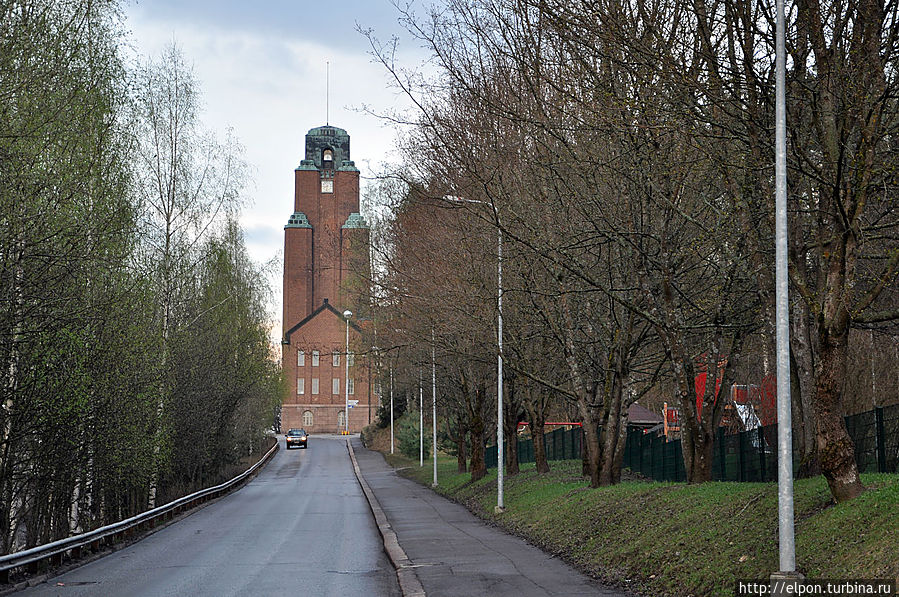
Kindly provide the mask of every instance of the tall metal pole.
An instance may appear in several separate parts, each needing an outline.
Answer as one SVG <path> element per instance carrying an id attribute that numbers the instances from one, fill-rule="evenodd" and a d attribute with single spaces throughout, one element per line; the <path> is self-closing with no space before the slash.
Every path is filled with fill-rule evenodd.
<path id="1" fill-rule="evenodd" d="M 498 214 L 493 203 L 485 201 L 451 196 L 445 196 L 444 199 L 451 202 L 475 203 L 493 207 L 497 220 L 498 238 L 497 253 L 498 289 L 497 296 L 498 314 L 497 318 L 498 330 L 498 340 L 497 369 L 498 373 L 497 386 L 497 454 L 498 464 L 497 493 L 497 504 L 494 511 L 500 513 L 504 511 L 504 454 L 503 431 L 503 356 L 502 287 L 502 243 L 503 237 Z"/>
<path id="2" fill-rule="evenodd" d="M 432 487 L 437 487 L 438 483 L 437 476 L 437 434 L 436 411 L 436 370 L 435 347 L 435 334 L 432 327 L 432 439 L 433 461 L 433 476 Z"/>
<path id="3" fill-rule="evenodd" d="M 390 453 L 394 455 L 394 390 L 393 367 L 391 363 L 390 370 Z"/>
<path id="4" fill-rule="evenodd" d="M 497 466 L 498 470 L 497 489 L 497 504 L 494 510 L 499 513 L 504 511 L 504 458 L 503 415 L 503 331 L 502 308 L 502 250 L 503 240 L 502 229 L 498 227 L 498 243 L 497 248 L 498 266 L 498 292 L 497 296 L 498 312 L 498 340 L 497 417 Z"/>
<path id="5" fill-rule="evenodd" d="M 419 427 L 420 429 L 420 467 L 423 467 L 423 398 L 422 375 L 421 368 L 419 368 L 419 401 L 420 423 Z"/>
<path id="6" fill-rule="evenodd" d="M 794 511 L 793 492 L 791 397 L 790 393 L 788 269 L 787 176 L 786 145 L 785 60 L 785 20 L 783 0 L 776 0 L 776 147 L 775 181 L 776 185 L 776 324 L 778 446 L 778 489 L 779 561 L 781 573 L 795 573 Z"/>
<path id="7" fill-rule="evenodd" d="M 349 435 L 349 423 L 348 412 L 349 408 L 348 395 L 349 386 L 348 381 L 349 377 L 348 373 L 349 361 L 349 321 L 352 316 L 352 311 L 347 310 L 343 313 L 346 320 L 346 334 L 345 357 L 345 378 L 344 382 L 345 394 L 345 430 L 347 435 Z"/>

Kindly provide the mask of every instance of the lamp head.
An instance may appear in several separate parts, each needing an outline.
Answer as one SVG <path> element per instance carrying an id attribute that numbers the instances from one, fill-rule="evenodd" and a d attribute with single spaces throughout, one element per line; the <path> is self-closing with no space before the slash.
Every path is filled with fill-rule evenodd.
<path id="1" fill-rule="evenodd" d="M 352 317 L 353 313 L 349 310 L 345 310 L 343 314 L 344 318 L 348 320 Z"/>

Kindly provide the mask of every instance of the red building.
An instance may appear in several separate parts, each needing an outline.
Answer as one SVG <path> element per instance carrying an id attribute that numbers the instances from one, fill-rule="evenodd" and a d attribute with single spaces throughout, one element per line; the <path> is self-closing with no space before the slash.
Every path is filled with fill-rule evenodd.
<path id="1" fill-rule="evenodd" d="M 359 212 L 359 173 L 350 157 L 350 138 L 345 130 L 328 125 L 311 129 L 305 137 L 305 157 L 295 171 L 294 211 L 285 227 L 282 368 L 288 388 L 282 404 L 281 428 L 303 427 L 309 432 L 337 432 L 345 429 L 345 399 L 358 402 L 349 410 L 349 432 L 357 432 L 371 421 L 369 372 L 364 356 L 368 351 L 360 350 L 361 334 L 360 318 L 366 311 L 365 289 L 369 274 L 369 228 Z M 347 319 L 343 315 L 347 309 L 354 314 L 349 319 L 349 337 L 350 353 L 346 354 Z"/>

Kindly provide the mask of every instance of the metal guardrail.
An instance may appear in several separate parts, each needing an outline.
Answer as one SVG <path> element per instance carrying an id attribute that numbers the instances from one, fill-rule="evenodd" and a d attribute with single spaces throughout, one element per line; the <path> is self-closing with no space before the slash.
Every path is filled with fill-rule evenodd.
<path id="1" fill-rule="evenodd" d="M 54 565 L 61 564 L 66 553 L 70 554 L 73 559 L 80 557 L 85 548 L 96 552 L 104 545 L 113 544 L 132 535 L 137 531 L 154 528 L 160 519 L 169 520 L 178 514 L 204 502 L 226 493 L 260 469 L 274 454 L 280 448 L 277 440 L 274 445 L 260 460 L 243 473 L 223 483 L 180 498 L 162 506 L 143 512 L 133 517 L 84 533 L 0 557 L 0 584 L 8 584 L 11 572 L 16 569 L 26 567 L 32 572 L 37 572 L 41 563 L 46 561 Z"/>

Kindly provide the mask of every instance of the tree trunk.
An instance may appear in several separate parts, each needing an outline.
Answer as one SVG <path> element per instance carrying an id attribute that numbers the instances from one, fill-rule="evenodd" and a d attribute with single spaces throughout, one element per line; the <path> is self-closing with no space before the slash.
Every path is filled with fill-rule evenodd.
<path id="1" fill-rule="evenodd" d="M 545 418 L 541 409 L 537 409 L 530 406 L 527 409 L 533 442 L 535 459 L 536 471 L 541 474 L 549 473 L 550 469 L 547 460 L 544 434 L 545 432 Z"/>
<path id="2" fill-rule="evenodd" d="M 616 381 L 613 385 L 610 394 L 607 398 L 610 402 L 608 411 L 608 415 L 603 423 L 603 432 L 601 436 L 601 454 L 599 482 L 601 486 L 608 486 L 614 484 L 616 478 L 620 480 L 620 465 L 621 459 L 618 454 L 619 439 L 622 427 L 627 428 L 627 411 L 622 404 L 622 385 Z M 616 459 L 618 463 L 618 468 L 616 472 Z"/>
<path id="3" fill-rule="evenodd" d="M 804 478 L 815 476 L 821 473 L 817 455 L 817 422 L 815 410 L 813 405 L 815 389 L 814 382 L 814 361 L 815 349 L 810 328 L 810 317 L 808 304 L 804 301 L 797 301 L 791 311 L 790 321 L 791 377 L 791 400 L 793 404 L 794 413 L 798 412 L 793 421 L 800 453 L 798 476 Z M 791 255 L 796 273 L 803 279 L 808 279 L 805 259 L 802 255 L 801 236 L 798 231 L 791 231 Z"/>
<path id="4" fill-rule="evenodd" d="M 714 436 L 708 433 L 699 424 L 684 425 L 682 421 L 682 442 L 685 470 L 688 483 L 695 484 L 710 481 L 712 477 L 712 471 L 714 440 Z"/>
<path id="5" fill-rule="evenodd" d="M 485 448 L 485 407 L 486 399 L 485 394 L 486 390 L 481 384 L 470 384 L 469 380 L 475 377 L 473 373 L 462 371 L 459 380 L 462 393 L 465 398 L 465 407 L 467 412 L 468 432 L 471 443 L 470 465 L 471 481 L 478 481 L 486 475 Z"/>
<path id="6" fill-rule="evenodd" d="M 695 370 L 690 366 L 691 377 L 688 392 L 682 391 L 681 398 L 682 407 L 686 410 L 688 394 L 694 417 L 689 417 L 686 425 L 682 424 L 682 429 L 686 429 L 690 442 L 683 442 L 684 450 L 685 469 L 688 483 L 703 483 L 711 480 L 716 433 L 720 424 L 728 398 L 727 389 L 733 376 L 735 364 L 740 362 L 744 339 L 744 330 L 738 329 L 733 331 L 729 343 L 729 351 L 724 351 L 725 333 L 719 328 L 709 347 L 706 363 L 707 374 L 703 397 L 701 414 L 696 411 Z M 723 370 L 719 367 L 723 358 L 725 362 Z"/>
<path id="7" fill-rule="evenodd" d="M 621 473 L 627 437 L 627 424 L 626 419 L 620 426 L 617 444 L 613 461 L 612 476 L 612 484 L 617 484 L 621 482 Z"/>
<path id="8" fill-rule="evenodd" d="M 837 502 L 847 501 L 861 494 L 865 487 L 861 483 L 855 459 L 854 446 L 845 426 L 840 401 L 841 382 L 845 378 L 848 329 L 843 333 L 838 335 L 830 335 L 825 331 L 820 332 L 820 353 L 816 371 L 817 441 L 818 458 L 832 494 Z"/>
<path id="9" fill-rule="evenodd" d="M 467 472 L 467 446 L 465 432 L 460 430 L 460 431 L 455 440 L 457 451 L 457 473 L 463 473 Z"/>
<path id="10" fill-rule="evenodd" d="M 485 449 L 483 435 L 483 429 L 479 432 L 472 430 L 472 444 L 470 464 L 471 481 L 477 481 L 486 476 Z"/>
<path id="11" fill-rule="evenodd" d="M 800 460 L 797 476 L 801 478 L 809 478 L 820 474 L 820 468 L 817 457 L 817 424 L 810 394 L 814 391 L 813 378 L 811 372 L 812 355 L 807 343 L 807 337 L 805 342 L 797 342 L 791 350 L 790 360 L 791 366 L 791 396 L 793 419 L 793 424 Z M 802 302 L 796 307 L 801 308 Z M 795 334 L 791 333 L 791 340 Z"/>
<path id="12" fill-rule="evenodd" d="M 587 447 L 587 439 L 583 420 L 581 423 L 581 444 L 582 476 L 586 477 L 590 477 L 590 468 Z"/>
<path id="13" fill-rule="evenodd" d="M 517 401 L 517 397 L 515 385 L 515 375 L 510 375 L 508 379 L 508 399 L 505 403 L 503 427 L 505 448 L 506 473 L 510 475 L 517 475 L 520 471 L 518 453 L 518 437 L 517 428 L 519 408 Z"/>
<path id="14" fill-rule="evenodd" d="M 713 438 L 706 431 L 702 419 L 715 419 L 709 411 L 713 409 L 713 401 L 705 399 L 711 385 L 713 395 L 716 381 L 717 370 L 714 365 L 706 377 L 705 394 L 702 399 L 705 411 L 701 415 L 697 410 L 697 395 L 695 383 L 696 374 L 692 361 L 688 355 L 683 361 L 673 360 L 676 380 L 678 384 L 678 395 L 681 414 L 681 433 L 683 457 L 687 483 L 701 483 L 711 480 Z M 684 355 L 685 351 L 673 352 L 679 356 Z"/>
<path id="15" fill-rule="evenodd" d="M 479 412 L 473 417 L 470 429 L 471 445 L 471 457 L 470 462 L 471 480 L 476 481 L 482 479 L 486 474 L 485 449 L 485 427 L 484 420 Z"/>
<path id="16" fill-rule="evenodd" d="M 585 455 L 584 463 L 586 467 L 586 474 L 590 479 L 590 485 L 592 489 L 600 486 L 600 435 L 598 427 L 586 402 L 583 398 L 579 398 L 578 402 L 581 412 L 583 420 Z"/>
<path id="17" fill-rule="evenodd" d="M 21 357 L 19 347 L 24 325 L 23 307 L 25 303 L 24 286 L 24 268 L 21 261 L 25 250 L 25 237 L 19 233 L 15 243 L 13 272 L 11 293 L 13 297 L 12 322 L 12 332 L 5 364 L 8 377 L 4 394 L 0 399 L 0 457 L 0 495 L 6 508 L 0 508 L 0 531 L 4 537 L 0 545 L 6 554 L 15 549 L 15 531 L 18 525 L 19 507 L 13 500 L 15 471 L 16 467 L 12 460 L 14 452 L 13 420 L 18 406 L 14 400 L 19 390 L 19 362 Z"/>
<path id="18" fill-rule="evenodd" d="M 457 466 L 457 472 L 462 473 L 467 472 L 467 429 L 463 423 L 461 416 L 457 417 L 447 416 L 447 434 L 456 446 Z"/>
<path id="19" fill-rule="evenodd" d="M 714 433 L 723 410 L 723 400 L 717 400 L 716 390 L 719 360 L 723 356 L 721 343 L 722 337 L 719 331 L 711 342 L 705 354 L 706 383 L 703 395 L 697 396 L 695 357 L 686 344 L 687 335 L 683 328 L 671 285 L 665 279 L 659 305 L 666 325 L 655 324 L 656 330 L 662 341 L 671 364 L 677 389 L 680 412 L 683 459 L 687 483 L 701 483 L 711 480 Z M 727 372 L 738 358 L 739 346 L 733 346 L 721 382 L 721 389 L 726 388 Z M 641 284 L 645 285 L 648 278 L 644 273 Z M 656 301 L 651 292 L 647 292 L 652 301 Z M 698 409 L 697 398 L 702 406 L 702 412 Z"/>
<path id="20" fill-rule="evenodd" d="M 506 474 L 511 475 L 517 475 L 520 471 L 518 453 L 518 437 L 517 433 L 511 433 L 506 435 L 505 446 Z"/>

